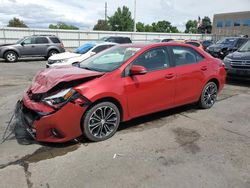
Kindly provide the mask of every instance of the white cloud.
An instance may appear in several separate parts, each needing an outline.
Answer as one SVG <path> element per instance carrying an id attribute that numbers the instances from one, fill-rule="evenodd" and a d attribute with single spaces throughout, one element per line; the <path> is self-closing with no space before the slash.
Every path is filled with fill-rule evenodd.
<path id="1" fill-rule="evenodd" d="M 22 19 L 31 27 L 40 27 L 47 28 L 50 23 L 56 23 L 57 21 L 61 21 L 76 25 L 82 29 L 91 29 L 98 19 L 104 18 L 104 5 L 105 1 L 108 3 L 108 15 L 111 16 L 119 6 L 128 6 L 133 14 L 134 7 L 134 0 L 70 0 L 41 0 L 37 1 L 31 0 L 0 0 L 0 26 L 4 26 L 8 24 L 8 20 L 15 16 Z M 137 0 L 137 21 L 143 22 L 149 24 L 161 20 L 167 20 L 180 29 L 184 30 L 185 22 L 189 19 L 197 19 L 199 15 L 200 17 L 208 16 L 212 19 L 213 14 L 218 13 L 226 12 L 247 11 L 250 6 L 250 0 L 191 0 L 187 1 L 181 0 L 152 0 L 154 1 Z"/>

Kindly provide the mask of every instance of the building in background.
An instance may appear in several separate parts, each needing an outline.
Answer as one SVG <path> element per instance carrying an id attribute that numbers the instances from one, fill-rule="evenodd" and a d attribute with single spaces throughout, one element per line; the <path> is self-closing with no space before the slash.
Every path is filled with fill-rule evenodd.
<path id="1" fill-rule="evenodd" d="M 225 13 L 219 14 L 215 14 L 213 20 L 213 24 L 212 33 L 216 35 L 231 36 L 235 36 L 248 35 L 250 38 L 250 11 L 246 11 L 244 12 Z"/>

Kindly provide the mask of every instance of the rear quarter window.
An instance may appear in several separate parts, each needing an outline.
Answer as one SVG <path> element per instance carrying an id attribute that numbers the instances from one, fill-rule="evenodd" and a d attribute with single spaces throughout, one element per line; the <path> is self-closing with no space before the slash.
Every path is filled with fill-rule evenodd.
<path id="1" fill-rule="evenodd" d="M 55 43 L 61 43 L 61 41 L 56 37 L 49 37 L 52 42 Z"/>

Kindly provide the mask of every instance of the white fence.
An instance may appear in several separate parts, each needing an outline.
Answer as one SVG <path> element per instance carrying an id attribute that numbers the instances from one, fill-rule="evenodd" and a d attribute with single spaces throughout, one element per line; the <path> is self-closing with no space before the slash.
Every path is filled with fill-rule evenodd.
<path id="1" fill-rule="evenodd" d="M 103 37 L 110 36 L 123 36 L 130 37 L 133 42 L 144 42 L 156 39 L 172 38 L 173 39 L 212 39 L 212 35 L 195 34 L 173 33 L 158 33 L 136 32 L 126 32 L 104 31 L 93 31 L 71 30 L 66 30 L 44 29 L 21 28 L 14 28 L 7 27 L 3 28 L 0 28 L 0 44 L 7 43 L 12 43 L 16 42 L 20 38 L 25 36 L 43 34 L 43 35 L 47 34 L 54 35 L 58 36 L 63 42 L 65 47 L 70 48 L 78 47 L 82 44 L 87 41 L 97 40 Z"/>

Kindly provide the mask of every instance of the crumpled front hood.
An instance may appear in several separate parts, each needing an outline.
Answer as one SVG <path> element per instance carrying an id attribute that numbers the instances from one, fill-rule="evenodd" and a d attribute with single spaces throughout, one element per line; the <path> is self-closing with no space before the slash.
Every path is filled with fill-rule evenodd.
<path id="1" fill-rule="evenodd" d="M 97 77 L 102 75 L 105 73 L 87 70 L 72 66 L 73 67 L 57 67 L 43 70 L 38 72 L 34 78 L 32 83 L 29 89 L 33 94 L 45 93 L 60 83 L 68 82 L 72 81 L 86 78 Z"/>
<path id="2" fill-rule="evenodd" d="M 69 58 L 78 57 L 82 55 L 82 54 L 73 53 L 69 52 L 66 52 L 62 53 L 56 54 L 50 57 L 49 60 L 54 60 L 52 61 L 56 60 L 69 59 Z"/>

